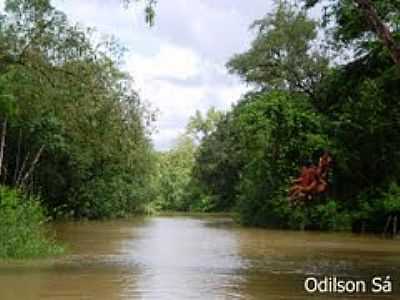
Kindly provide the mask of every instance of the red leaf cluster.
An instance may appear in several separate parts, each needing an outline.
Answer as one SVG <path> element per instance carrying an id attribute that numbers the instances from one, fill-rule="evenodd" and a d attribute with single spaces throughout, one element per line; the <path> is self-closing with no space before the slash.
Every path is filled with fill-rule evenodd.
<path id="1" fill-rule="evenodd" d="M 319 161 L 318 166 L 313 165 L 309 166 L 303 166 L 300 174 L 298 178 L 293 181 L 293 184 L 289 191 L 289 200 L 293 202 L 311 200 L 316 196 L 322 194 L 326 192 L 328 188 L 328 180 L 327 182 L 328 173 L 332 163 L 332 157 L 326 152 L 320 157 Z"/>

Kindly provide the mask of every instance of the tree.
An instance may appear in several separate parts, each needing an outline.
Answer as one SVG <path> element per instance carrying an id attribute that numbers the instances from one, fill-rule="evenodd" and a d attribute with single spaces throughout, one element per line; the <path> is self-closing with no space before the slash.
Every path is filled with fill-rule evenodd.
<path id="1" fill-rule="evenodd" d="M 209 135 L 203 138 L 199 146 L 193 170 L 191 184 L 192 194 L 192 198 L 197 200 L 193 206 L 197 209 L 203 210 L 223 211 L 230 210 L 234 207 L 236 199 L 236 191 L 243 162 L 240 158 L 241 151 L 239 150 L 242 146 L 239 142 L 238 135 L 238 131 L 233 122 L 234 112 L 229 112 L 224 114 L 216 125 L 216 129 Z"/>
<path id="2" fill-rule="evenodd" d="M 184 134 L 179 137 L 171 150 L 158 154 L 158 171 L 156 180 L 156 184 L 158 192 L 157 202 L 159 207 L 164 210 L 183 211 L 188 210 L 190 199 L 188 195 L 188 185 L 190 181 L 195 155 L 196 147 L 192 138 Z"/>
<path id="3" fill-rule="evenodd" d="M 179 136 L 175 144 L 171 150 L 164 152 L 158 153 L 158 164 L 156 180 L 156 184 L 158 192 L 158 198 L 157 202 L 161 209 L 182 211 L 193 210 L 197 210 L 206 211 L 211 209 L 211 203 L 206 199 L 202 197 L 205 194 L 198 194 L 199 190 L 195 183 L 193 175 L 195 162 L 198 152 L 198 145 L 216 131 L 216 127 L 219 121 L 222 117 L 222 113 L 211 107 L 204 116 L 198 111 L 190 118 L 186 128 L 186 132 Z"/>
<path id="4" fill-rule="evenodd" d="M 263 89 L 271 90 L 276 89 L 303 92 L 314 98 L 314 93 L 317 85 L 326 71 L 328 64 L 328 59 L 312 44 L 317 36 L 317 23 L 308 19 L 304 11 L 299 11 L 296 7 L 280 1 L 274 13 L 268 14 L 265 18 L 255 21 L 251 28 L 257 28 L 258 32 L 256 39 L 253 42 L 250 50 L 242 54 L 236 55 L 228 62 L 227 66 L 230 72 L 239 74 L 247 83 L 254 83 L 258 86 Z"/>
<path id="5" fill-rule="evenodd" d="M 305 96 L 279 91 L 251 93 L 242 99 L 218 124 L 216 131 L 202 141 L 197 155 L 193 173 L 194 186 L 200 187 L 203 194 L 212 200 L 212 206 L 215 211 L 221 211 L 235 209 L 243 223 L 254 225 L 278 225 L 287 226 L 293 216 L 288 209 L 287 191 L 290 179 L 297 175 L 298 169 L 302 162 L 313 157 L 323 149 L 332 147 L 323 125 L 323 118 L 314 112 L 312 106 Z"/>
<path id="6" fill-rule="evenodd" d="M 186 127 L 186 132 L 193 137 L 196 141 L 200 142 L 204 138 L 208 137 L 216 128 L 217 124 L 222 117 L 222 113 L 216 110 L 215 107 L 210 107 L 206 113 L 204 117 L 201 112 L 197 110 L 194 116 L 191 116 L 188 123 Z"/>
<path id="7" fill-rule="evenodd" d="M 374 33 L 389 52 L 391 57 L 396 64 L 400 66 L 400 43 L 398 40 L 398 36 L 400 5 L 398 1 L 382 0 L 377 1 L 363 0 L 342 0 L 331 4 L 331 13 L 327 15 L 335 15 L 338 24 L 337 37 L 342 40 L 348 42 L 352 40 L 360 39 L 364 41 L 370 32 Z M 311 7 L 321 1 L 317 0 L 305 0 L 307 7 Z"/>

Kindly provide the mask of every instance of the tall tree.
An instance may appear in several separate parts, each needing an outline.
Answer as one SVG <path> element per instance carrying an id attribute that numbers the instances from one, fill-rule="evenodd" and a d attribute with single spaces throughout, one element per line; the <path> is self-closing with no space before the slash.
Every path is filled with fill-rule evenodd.
<path id="1" fill-rule="evenodd" d="M 197 110 L 194 116 L 191 116 L 188 123 L 186 127 L 186 132 L 193 137 L 196 141 L 200 142 L 203 138 L 207 138 L 212 132 L 214 132 L 218 123 L 222 117 L 222 113 L 214 108 L 214 107 L 209 108 L 204 116 L 201 112 Z"/>
<path id="2" fill-rule="evenodd" d="M 317 36 L 317 23 L 308 18 L 305 12 L 285 2 L 279 1 L 274 12 L 268 15 L 264 18 L 255 22 L 251 27 L 257 29 L 258 33 L 249 50 L 242 54 L 236 55 L 228 62 L 227 66 L 230 72 L 239 74 L 247 83 L 254 83 L 263 89 L 271 90 L 275 89 L 304 92 L 312 97 L 317 84 L 326 71 L 328 64 L 328 60 L 316 46 L 314 42 Z"/>

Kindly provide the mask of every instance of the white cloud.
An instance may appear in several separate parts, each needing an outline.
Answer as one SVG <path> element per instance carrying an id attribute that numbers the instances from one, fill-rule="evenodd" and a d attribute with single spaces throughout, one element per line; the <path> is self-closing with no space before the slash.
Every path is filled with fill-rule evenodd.
<path id="1" fill-rule="evenodd" d="M 216 64 L 200 56 L 190 49 L 164 44 L 156 55 L 149 57 L 133 53 L 127 61 L 127 68 L 134 78 L 142 96 L 152 102 L 161 111 L 156 125 L 159 129 L 155 139 L 155 144 L 158 149 L 167 149 L 183 130 L 189 118 L 197 110 L 205 111 L 212 105 L 220 109 L 227 110 L 233 102 L 238 99 L 245 89 L 240 83 L 224 79 L 227 75 L 224 67 Z M 223 78 L 213 82 L 213 78 Z"/>
<path id="2" fill-rule="evenodd" d="M 238 84 L 237 85 L 233 87 L 231 86 L 223 88 L 221 88 L 218 92 L 218 99 L 221 99 L 221 103 L 219 105 L 215 105 L 221 109 L 225 109 L 229 108 L 232 103 L 236 102 L 239 98 L 241 96 L 247 92 L 249 87 Z"/>
<path id="3" fill-rule="evenodd" d="M 153 56 L 145 56 L 134 53 L 128 60 L 127 63 L 129 69 L 136 78 L 140 77 L 144 79 L 159 77 L 167 77 L 184 80 L 189 78 L 198 74 L 200 66 L 200 61 L 197 55 L 190 49 L 183 48 L 167 44 L 163 44 L 160 48 L 159 52 Z"/>
<path id="4" fill-rule="evenodd" d="M 182 133 L 189 117 L 197 110 L 206 111 L 211 105 L 226 111 L 247 88 L 236 78 L 228 74 L 224 66 L 227 60 L 235 53 L 244 51 L 248 46 L 252 36 L 247 27 L 256 19 L 262 17 L 270 8 L 271 0 L 254 0 L 250 1 L 234 0 L 159 0 L 156 9 L 156 25 L 150 29 L 144 22 L 143 6 L 135 4 L 125 10 L 121 0 L 58 0 L 54 1 L 56 7 L 66 12 L 70 19 L 83 25 L 97 28 L 98 32 L 115 35 L 129 50 L 125 67 L 132 75 L 140 95 L 160 111 L 157 125 L 158 131 L 153 138 L 157 149 L 166 149 L 171 146 L 178 134 Z"/>

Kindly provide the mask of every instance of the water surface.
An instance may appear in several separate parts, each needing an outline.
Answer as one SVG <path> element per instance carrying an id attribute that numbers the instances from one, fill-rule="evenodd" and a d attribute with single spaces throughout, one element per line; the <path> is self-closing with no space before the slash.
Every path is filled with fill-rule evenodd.
<path id="1" fill-rule="evenodd" d="M 213 217 L 174 217 L 139 218 L 127 221 L 69 223 L 56 225 L 58 239 L 69 245 L 69 254 L 62 258 L 26 263 L 0 263 L 0 299 L 20 300 L 53 299 L 57 300 L 76 299 L 255 299 L 400 299 L 400 241 L 386 240 L 376 236 L 361 236 L 350 234 L 280 231 L 237 227 L 229 218 Z M 305 293 L 303 288 L 304 278 L 311 276 L 339 276 L 347 278 L 367 280 L 376 275 L 391 275 L 395 292 L 387 296 L 361 295 L 334 296 L 326 294 L 314 297 Z"/>

